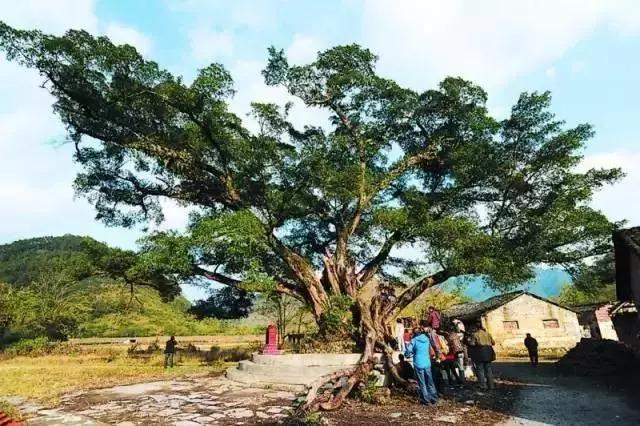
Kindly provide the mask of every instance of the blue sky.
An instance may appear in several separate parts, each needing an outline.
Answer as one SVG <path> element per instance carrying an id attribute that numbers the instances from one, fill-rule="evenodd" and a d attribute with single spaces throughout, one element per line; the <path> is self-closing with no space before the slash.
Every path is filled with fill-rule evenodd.
<path id="1" fill-rule="evenodd" d="M 554 111 L 569 123 L 591 122 L 598 133 L 586 151 L 583 167 L 620 166 L 628 173 L 622 182 L 597 194 L 593 204 L 614 219 L 627 219 L 630 225 L 640 225 L 640 145 L 638 137 L 640 87 L 637 80 L 640 71 L 640 2 L 596 0 L 464 1 L 392 0 L 263 0 L 246 1 L 188 0 L 23 0 L 2 5 L 0 19 L 14 26 L 60 33 L 69 28 L 83 28 L 95 34 L 105 34 L 118 43 L 129 43 L 165 67 L 189 80 L 197 68 L 214 61 L 225 64 L 236 79 L 237 94 L 231 107 L 244 117 L 252 100 L 285 103 L 289 98 L 280 90 L 263 86 L 260 74 L 270 44 L 286 49 L 292 63 L 310 61 L 318 50 L 338 44 L 357 42 L 370 48 L 380 56 L 379 72 L 417 90 L 431 88 L 446 75 L 459 75 L 479 83 L 488 90 L 490 112 L 503 118 L 521 91 L 552 90 Z M 0 60 L 0 243 L 36 236 L 68 233 L 89 235 L 111 244 L 133 249 L 140 230 L 109 229 L 93 220 L 94 212 L 86 200 L 74 199 L 71 184 L 78 168 L 71 161 L 71 148 L 63 144 L 64 130 L 50 111 L 51 97 L 39 87 L 39 76 Z M 186 215 L 183 210 L 167 202 L 165 228 L 184 227 Z M 324 116 L 316 111 L 306 111 L 297 104 L 292 118 L 299 124 L 322 121 Z"/>

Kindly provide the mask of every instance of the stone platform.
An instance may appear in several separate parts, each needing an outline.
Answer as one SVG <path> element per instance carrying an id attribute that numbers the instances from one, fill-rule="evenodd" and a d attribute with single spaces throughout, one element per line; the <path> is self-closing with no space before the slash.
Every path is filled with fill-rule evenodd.
<path id="1" fill-rule="evenodd" d="M 299 392 L 306 391 L 313 382 L 323 376 L 339 370 L 357 365 L 361 357 L 360 353 L 338 354 L 324 354 L 320 353 L 300 354 L 266 355 L 254 353 L 250 360 L 240 361 L 237 367 L 233 367 L 227 370 L 227 378 L 234 381 L 249 384 L 253 386 Z"/>

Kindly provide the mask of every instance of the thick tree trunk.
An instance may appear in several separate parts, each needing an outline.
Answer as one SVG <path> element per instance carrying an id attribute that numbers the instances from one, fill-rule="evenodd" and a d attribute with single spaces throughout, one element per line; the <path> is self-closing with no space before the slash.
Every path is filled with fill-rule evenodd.
<path id="1" fill-rule="evenodd" d="M 360 287 L 354 300 L 352 312 L 355 324 L 359 327 L 358 342 L 363 349 L 362 357 L 357 367 L 340 371 L 329 375 L 316 382 L 307 396 L 307 403 L 300 408 L 304 410 L 332 410 L 338 408 L 356 385 L 365 380 L 372 372 L 377 362 L 376 351 L 380 354 L 384 370 L 390 377 L 393 384 L 407 388 L 410 384 L 400 376 L 393 362 L 393 350 L 392 346 L 394 339 L 391 329 L 390 323 L 397 314 L 412 301 L 429 288 L 445 281 L 450 276 L 446 271 L 442 271 L 423 279 L 403 292 L 394 301 L 381 298 L 381 289 L 378 280 L 373 278 Z M 318 395 L 318 389 L 328 382 L 336 382 L 342 380 L 342 385 L 328 395 Z M 342 283 L 339 288 L 348 288 L 353 283 Z M 327 267 L 331 262 L 324 262 Z"/>

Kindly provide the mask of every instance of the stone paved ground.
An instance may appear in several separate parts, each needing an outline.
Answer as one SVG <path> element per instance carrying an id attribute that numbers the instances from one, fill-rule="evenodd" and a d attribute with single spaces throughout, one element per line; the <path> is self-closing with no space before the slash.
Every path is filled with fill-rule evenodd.
<path id="1" fill-rule="evenodd" d="M 296 397 L 292 392 L 252 388 L 246 385 L 230 381 L 223 377 L 196 377 L 167 381 L 161 381 L 114 387 L 87 392 L 80 392 L 63 396 L 61 405 L 54 410 L 44 408 L 29 402 L 14 399 L 13 403 L 29 418 L 28 426 L 41 426 L 58 425 L 90 426 L 106 424 L 123 426 L 146 425 L 174 425 L 178 426 L 254 424 L 278 424 L 288 417 L 293 403 Z"/>

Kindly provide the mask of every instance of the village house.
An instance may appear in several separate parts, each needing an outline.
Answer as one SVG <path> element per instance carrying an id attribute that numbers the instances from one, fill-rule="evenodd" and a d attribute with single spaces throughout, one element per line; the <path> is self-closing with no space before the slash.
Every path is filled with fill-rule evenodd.
<path id="1" fill-rule="evenodd" d="M 631 302 L 604 302 L 598 303 L 575 305 L 569 307 L 578 313 L 578 320 L 582 330 L 582 337 L 587 338 L 618 340 L 628 340 L 629 335 L 634 333 L 632 330 L 635 323 L 637 312 L 635 305 Z"/>
<path id="2" fill-rule="evenodd" d="M 449 319 L 459 319 L 468 327 L 475 323 L 481 322 L 487 331 L 492 334 L 496 342 L 495 351 L 504 355 L 520 353 L 525 351 L 523 342 L 528 332 L 538 340 L 540 349 L 543 354 L 545 349 L 554 350 L 566 350 L 575 346 L 582 336 L 576 312 L 568 308 L 536 295 L 525 291 L 517 291 L 490 298 L 482 302 L 462 304 L 454 306 L 442 313 Z"/>
<path id="3" fill-rule="evenodd" d="M 636 307 L 636 311 L 635 315 L 627 315 L 620 331 L 620 340 L 630 345 L 640 348 L 640 321 L 637 312 L 640 307 L 640 227 L 619 230 L 613 234 L 613 239 L 615 250 L 616 284 L 617 297 L 620 301 L 627 302 L 633 302 Z"/>
<path id="4" fill-rule="evenodd" d="M 613 240 L 615 248 L 616 282 L 617 297 L 620 301 L 633 301 L 638 306 L 640 306 L 640 227 L 619 230 L 613 234 Z"/>

